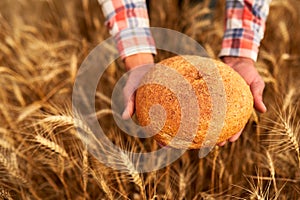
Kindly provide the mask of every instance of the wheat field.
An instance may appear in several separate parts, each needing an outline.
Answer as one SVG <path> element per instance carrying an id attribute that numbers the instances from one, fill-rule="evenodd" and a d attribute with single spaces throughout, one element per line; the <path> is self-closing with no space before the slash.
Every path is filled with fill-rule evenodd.
<path id="1" fill-rule="evenodd" d="M 266 84 L 264 100 L 268 110 L 265 114 L 253 113 L 239 140 L 234 143 L 228 143 L 223 147 L 216 146 L 205 158 L 198 159 L 198 151 L 187 151 L 175 162 L 162 169 L 147 173 L 139 173 L 130 160 L 130 154 L 114 155 L 107 155 L 107 159 L 122 167 L 122 171 L 115 170 L 99 162 L 89 151 L 80 138 L 76 130 L 80 128 L 89 132 L 89 127 L 79 118 L 75 118 L 72 111 L 72 89 L 78 68 L 90 51 L 99 43 L 109 37 L 101 10 L 96 0 L 75 0 L 71 1 L 49 0 L 1 0 L 0 5 L 0 199 L 142 199 L 300 199 L 300 94 L 299 90 L 300 84 L 300 4 L 300 0 L 272 0 L 265 37 L 261 45 L 257 67 Z M 209 7 L 211 1 L 204 1 L 195 5 L 195 1 L 163 0 L 149 2 L 151 26 L 164 27 L 182 32 L 198 41 L 207 51 L 211 57 L 216 58 L 221 47 L 224 21 L 224 1 L 218 1 L 213 10 Z M 146 152 L 160 149 L 159 145 L 151 138 L 141 139 L 129 136 L 121 131 L 113 121 L 110 98 L 114 85 L 125 71 L 121 60 L 116 60 L 109 68 L 101 79 L 95 98 L 98 119 L 105 132 L 113 143 L 130 152 Z M 169 56 L 167 52 L 158 52 L 157 61 Z"/>

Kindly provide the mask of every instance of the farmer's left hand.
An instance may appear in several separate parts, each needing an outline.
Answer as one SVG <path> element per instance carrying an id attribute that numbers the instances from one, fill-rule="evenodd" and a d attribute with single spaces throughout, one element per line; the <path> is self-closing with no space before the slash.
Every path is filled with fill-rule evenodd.
<path id="1" fill-rule="evenodd" d="M 243 77 L 246 82 L 250 87 L 250 89 L 252 93 L 254 101 L 254 106 L 256 110 L 262 113 L 266 112 L 266 110 L 267 110 L 262 98 L 265 85 L 265 84 L 263 80 L 256 69 L 254 62 L 252 59 L 244 57 L 236 57 L 226 56 L 222 58 L 222 61 L 226 64 L 230 66 Z M 243 130 L 242 130 L 230 138 L 229 139 L 230 142 L 233 142 L 237 140 L 241 134 Z M 226 141 L 219 144 L 217 145 L 221 146 L 225 145 Z"/>

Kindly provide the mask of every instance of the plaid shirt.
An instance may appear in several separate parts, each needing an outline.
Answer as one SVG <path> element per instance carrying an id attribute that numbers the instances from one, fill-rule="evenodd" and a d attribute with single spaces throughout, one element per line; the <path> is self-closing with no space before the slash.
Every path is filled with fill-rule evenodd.
<path id="1" fill-rule="evenodd" d="M 222 44 L 222 48 L 219 56 L 234 56 L 247 57 L 256 61 L 258 53 L 259 46 L 264 34 L 266 20 L 269 10 L 269 5 L 271 0 L 226 0 L 226 22 L 225 31 Z M 139 53 L 149 53 L 156 54 L 155 44 L 149 29 L 149 21 L 146 4 L 145 0 L 98 0 L 102 7 L 103 12 L 106 18 L 106 24 L 109 29 L 111 34 L 115 37 L 117 43 L 117 47 L 120 53 L 121 58 Z"/>

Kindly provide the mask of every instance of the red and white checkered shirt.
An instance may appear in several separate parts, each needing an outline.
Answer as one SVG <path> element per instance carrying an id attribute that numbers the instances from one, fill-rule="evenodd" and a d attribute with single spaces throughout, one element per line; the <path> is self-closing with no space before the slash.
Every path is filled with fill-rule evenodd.
<path id="1" fill-rule="evenodd" d="M 259 46 L 264 34 L 266 20 L 269 10 L 269 5 L 271 0 L 226 0 L 226 22 L 225 31 L 222 44 L 222 48 L 219 56 L 234 56 L 247 57 L 256 61 L 258 53 Z M 106 24 L 109 29 L 111 34 L 115 37 L 118 49 L 122 58 L 139 53 L 149 53 L 156 54 L 155 44 L 149 28 L 149 21 L 146 4 L 145 0 L 98 0 L 102 7 L 103 12 L 106 18 Z"/>

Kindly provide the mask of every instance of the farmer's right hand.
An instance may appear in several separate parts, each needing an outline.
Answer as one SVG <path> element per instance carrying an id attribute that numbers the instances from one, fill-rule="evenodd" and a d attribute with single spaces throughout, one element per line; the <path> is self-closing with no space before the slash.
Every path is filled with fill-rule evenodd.
<path id="1" fill-rule="evenodd" d="M 152 54 L 148 53 L 139 53 L 141 54 L 136 54 L 129 56 L 124 59 L 125 66 L 127 71 L 129 71 L 129 74 L 128 79 L 123 90 L 125 108 L 123 112 L 122 117 L 124 119 L 128 119 L 134 114 L 135 108 L 135 91 L 138 87 L 140 83 L 142 78 L 150 69 L 150 68 L 154 66 L 154 59 Z"/>

